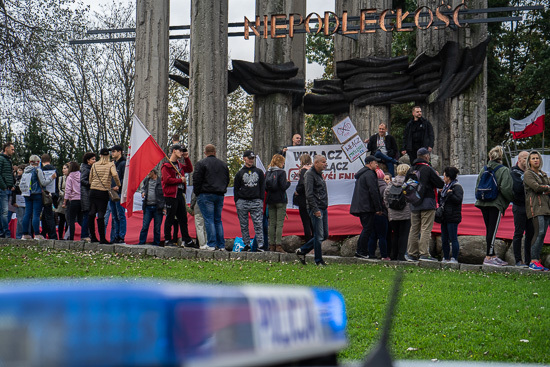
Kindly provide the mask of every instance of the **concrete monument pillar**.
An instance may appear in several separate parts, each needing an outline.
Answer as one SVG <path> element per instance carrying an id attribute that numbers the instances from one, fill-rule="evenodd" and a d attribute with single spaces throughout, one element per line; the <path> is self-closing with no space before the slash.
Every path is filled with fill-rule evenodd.
<path id="1" fill-rule="evenodd" d="M 487 151 L 487 66 L 485 61 L 483 71 L 466 91 L 458 96 L 444 101 L 423 105 L 423 116 L 430 120 L 434 128 L 435 139 L 434 152 L 440 156 L 441 167 L 454 166 L 458 168 L 461 174 L 477 174 L 485 164 Z M 432 26 L 427 30 L 417 30 L 417 54 L 424 52 L 431 56 L 437 54 L 448 40 L 458 42 L 461 48 L 468 47 L 473 48 L 488 37 L 487 24 L 478 24 L 456 29 L 435 30 Z M 487 0 L 473 0 L 467 4 L 470 9 L 487 8 Z M 442 3 L 436 0 L 418 0 L 418 6 L 427 6 L 434 9 Z M 451 5 L 453 9 L 463 1 L 453 0 Z"/>
<path id="2" fill-rule="evenodd" d="M 366 34 L 356 34 L 347 36 L 339 35 L 335 35 L 335 62 L 356 58 L 365 58 L 369 56 L 387 57 L 391 57 L 391 47 L 392 37 L 391 32 L 385 32 L 380 29 L 375 32 Z M 350 108 L 349 115 L 359 134 L 362 139 L 366 139 L 378 132 L 378 125 L 383 122 L 387 124 L 391 135 L 390 116 L 390 106 L 372 106 L 358 107 L 351 103 Z M 359 16 L 362 9 L 376 9 L 380 12 L 385 9 L 390 9 L 392 6 L 392 0 L 336 0 L 335 9 L 335 13 L 341 16 L 343 11 L 347 11 L 349 17 L 355 16 Z M 335 116 L 335 123 L 336 123 L 346 116 Z M 350 22 L 350 26 L 359 24 L 359 22 Z"/>
<path id="3" fill-rule="evenodd" d="M 189 92 L 190 98 L 189 147 L 190 157 L 194 162 L 203 158 L 204 145 L 213 144 L 217 147 L 217 157 L 225 161 L 227 153 L 227 95 L 228 83 L 227 79 L 228 59 L 228 0 L 191 0 L 190 80 Z"/>
<path id="4" fill-rule="evenodd" d="M 267 167 L 273 155 L 286 146 L 291 144 L 292 135 L 296 133 L 303 135 L 304 128 L 303 122 L 304 118 L 302 107 L 292 110 L 292 94 L 258 95 L 254 96 L 253 150 L 258 154 Z M 297 78 L 305 78 L 305 34 L 295 34 L 293 38 L 287 37 L 274 39 L 270 37 L 266 39 L 256 36 L 255 45 L 255 62 L 262 62 L 280 64 L 292 61 L 300 69 Z M 305 17 L 306 7 L 306 0 L 280 0 L 266 1 L 256 0 L 256 13 L 262 20 L 264 15 L 298 13 Z"/>
<path id="5" fill-rule="evenodd" d="M 169 0 L 137 0 L 136 15 L 136 61 L 135 84 L 135 114 L 144 124 L 161 147 L 165 147 L 167 143 L 168 119 L 168 81 L 169 59 Z"/>

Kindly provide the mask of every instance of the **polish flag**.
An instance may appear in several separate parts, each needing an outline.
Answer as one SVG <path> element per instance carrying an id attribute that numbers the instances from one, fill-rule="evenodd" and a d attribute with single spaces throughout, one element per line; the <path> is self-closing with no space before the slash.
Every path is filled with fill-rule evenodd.
<path id="1" fill-rule="evenodd" d="M 133 198 L 135 193 L 143 180 L 156 165 L 166 156 L 164 152 L 157 143 L 137 116 L 133 116 L 133 125 L 130 138 L 130 144 L 128 150 L 121 196 L 121 205 L 127 209 L 127 216 L 130 217 L 133 215 Z"/>
<path id="2" fill-rule="evenodd" d="M 517 139 L 529 137 L 538 134 L 542 133 L 544 130 L 545 106 L 545 100 L 543 100 L 534 112 L 526 118 L 521 120 L 515 120 L 510 117 L 510 131 L 513 135 L 513 139 Z"/>

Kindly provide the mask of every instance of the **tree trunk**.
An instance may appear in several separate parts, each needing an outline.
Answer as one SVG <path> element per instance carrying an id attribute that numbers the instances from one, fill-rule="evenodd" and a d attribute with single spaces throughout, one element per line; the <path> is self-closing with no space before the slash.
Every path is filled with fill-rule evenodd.
<path id="1" fill-rule="evenodd" d="M 169 59 L 169 0 L 137 0 L 136 19 L 136 61 L 135 84 L 135 114 L 144 124 L 162 148 L 167 145 L 168 116 L 168 81 Z"/>
<path id="2" fill-rule="evenodd" d="M 266 164 L 271 161 L 272 156 L 286 146 L 291 144 L 292 135 L 296 133 L 303 135 L 304 127 L 304 118 L 302 106 L 292 110 L 292 94 L 274 94 L 267 96 L 254 96 L 254 117 L 253 140 L 253 150 Z M 293 38 L 289 37 L 274 39 L 269 35 L 267 39 L 256 37 L 255 44 L 255 61 L 275 64 L 279 64 L 291 61 L 299 68 L 298 78 L 305 78 L 305 34 L 295 34 Z M 283 14 L 298 13 L 304 15 L 306 7 L 306 0 L 295 1 L 287 0 L 264 1 L 256 0 L 256 12 L 263 20 L 263 15 L 268 15 L 268 21 L 270 22 L 269 16 L 273 14 Z"/>
<path id="3" fill-rule="evenodd" d="M 202 160 L 204 148 L 207 144 L 214 144 L 217 149 L 217 157 L 225 161 L 227 153 L 227 95 L 228 83 L 227 79 L 228 59 L 228 0 L 192 0 L 191 5 L 190 77 L 190 85 L 189 90 L 190 100 L 189 147 L 190 157 L 193 161 Z"/>
<path id="4" fill-rule="evenodd" d="M 461 174 L 477 174 L 483 166 L 486 159 L 487 149 L 487 66 L 485 61 L 484 70 L 464 93 L 456 97 L 441 102 L 424 105 L 423 115 L 433 123 L 435 138 L 434 151 L 440 158 L 441 169 L 446 166 L 453 166 L 458 168 Z M 459 43 L 460 47 L 474 47 L 487 37 L 487 24 L 480 24 L 454 30 L 449 29 L 441 30 L 436 30 L 432 27 L 427 30 L 417 30 L 417 54 L 424 52 L 430 55 L 436 55 L 447 41 L 454 41 Z M 419 0 L 418 6 L 427 6 L 434 9 L 442 3 L 435 0 Z M 487 0 L 473 0 L 467 7 L 474 8 L 487 8 Z M 451 5 L 454 9 L 461 1 L 453 0 Z"/>
<path id="5" fill-rule="evenodd" d="M 369 56 L 387 57 L 391 57 L 391 47 L 392 37 L 391 32 L 385 32 L 379 29 L 374 33 L 351 35 L 352 37 L 343 36 L 339 34 L 335 36 L 335 62 L 356 58 L 365 58 Z M 361 138 L 365 140 L 378 131 L 378 125 L 383 122 L 387 124 L 390 130 L 390 106 L 370 106 L 360 107 L 350 104 L 350 110 L 349 115 Z M 385 9 L 390 9 L 392 6 L 392 0 L 336 0 L 335 14 L 341 15 L 343 11 L 348 11 L 348 16 L 359 16 L 361 9 L 366 9 L 375 8 L 380 12 Z M 335 124 L 342 120 L 341 116 L 335 116 Z M 354 22 L 353 25 L 358 24 Z"/>

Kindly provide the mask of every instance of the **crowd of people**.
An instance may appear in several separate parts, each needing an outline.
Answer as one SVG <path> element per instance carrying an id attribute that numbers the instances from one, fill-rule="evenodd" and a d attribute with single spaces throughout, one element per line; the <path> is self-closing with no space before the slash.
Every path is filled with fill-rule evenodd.
<path id="1" fill-rule="evenodd" d="M 423 117 L 421 107 L 414 107 L 404 132 L 402 150 L 398 150 L 395 138 L 388 134 L 387 124 L 380 123 L 377 133 L 366 140 L 369 153 L 364 161 L 364 167 L 355 174 L 355 185 L 351 200 L 350 214 L 359 217 L 362 227 L 354 256 L 365 259 L 376 258 L 378 249 L 381 260 L 422 261 L 438 261 L 430 252 L 431 233 L 435 222 L 441 223 L 442 263 L 458 263 L 460 250 L 458 227 L 462 219 L 462 206 L 464 191 L 458 180 L 459 169 L 445 166 L 442 179 L 430 163 L 434 138 L 432 124 Z M 62 175 L 58 176 L 49 154 L 31 155 L 28 165 L 12 166 L 13 144 L 6 142 L 0 155 L 0 237 L 10 237 L 9 220 L 13 211 L 18 218 L 16 239 L 74 239 L 77 223 L 81 227 L 81 240 L 105 244 L 125 242 L 126 216 L 117 194 L 121 190 L 126 162 L 121 145 L 101 149 L 98 155 L 91 152 L 85 153 L 80 164 L 71 160 L 63 166 Z M 179 244 L 179 230 L 182 246 L 207 250 L 226 251 L 221 210 L 230 180 L 228 165 L 216 157 L 216 147 L 208 143 L 204 148 L 204 157 L 193 166 L 187 150 L 174 136 L 166 161 L 161 165 L 160 172 L 152 170 L 143 181 L 141 187 L 143 223 L 139 236 L 139 244 L 146 244 L 150 225 L 153 220 L 153 246 L 175 246 Z M 513 244 L 516 266 L 528 266 L 531 270 L 548 271 L 541 263 L 541 251 L 550 218 L 550 181 L 542 169 L 542 156 L 536 151 L 519 153 L 517 164 L 510 170 L 502 164 L 503 148 L 498 146 L 490 150 L 488 163 L 481 171 L 477 181 L 475 206 L 481 210 L 486 228 L 486 256 L 483 263 L 488 266 L 504 266 L 508 264 L 495 255 L 495 237 L 501 217 L 512 201 L 515 229 Z M 270 251 L 283 252 L 282 236 L 288 200 L 287 193 L 290 183 L 284 170 L 286 148 L 273 156 L 266 172 L 256 166 L 256 155 L 249 149 L 242 153 L 243 165 L 234 178 L 234 200 L 245 249 L 253 252 Z M 305 255 L 313 249 L 315 264 L 324 266 L 321 243 L 328 238 L 328 194 L 323 172 L 327 167 L 326 156 L 304 154 L 299 157 L 299 179 L 291 202 L 298 207 L 303 228 L 305 242 L 295 253 L 305 265 Z M 197 237 L 196 242 L 189 234 L 187 213 L 194 215 Z M 193 184 L 190 206 L 186 203 L 187 181 L 192 174 Z M 291 145 L 301 145 L 301 135 L 294 134 Z M 111 220 L 111 235 L 107 240 L 106 232 L 109 216 Z M 253 225 L 255 236 L 252 240 L 249 231 L 249 217 Z M 410 165 L 400 161 L 400 154 L 409 157 Z M 164 219 L 164 241 L 160 234 Z M 525 233 L 525 246 L 522 254 L 522 238 Z"/>

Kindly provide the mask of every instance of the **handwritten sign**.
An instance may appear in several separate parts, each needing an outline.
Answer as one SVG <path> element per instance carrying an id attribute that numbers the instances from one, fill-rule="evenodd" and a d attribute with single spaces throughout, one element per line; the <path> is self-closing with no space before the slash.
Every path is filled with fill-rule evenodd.
<path id="1" fill-rule="evenodd" d="M 358 134 L 354 136 L 354 137 L 342 145 L 342 148 L 345 153 L 350 161 L 351 163 L 359 158 L 364 154 L 367 153 L 367 148 L 363 141 Z"/>
<path id="2" fill-rule="evenodd" d="M 349 117 L 347 117 L 336 125 L 332 128 L 339 142 L 342 144 L 348 140 L 356 134 L 357 134 L 357 131 Z"/>

